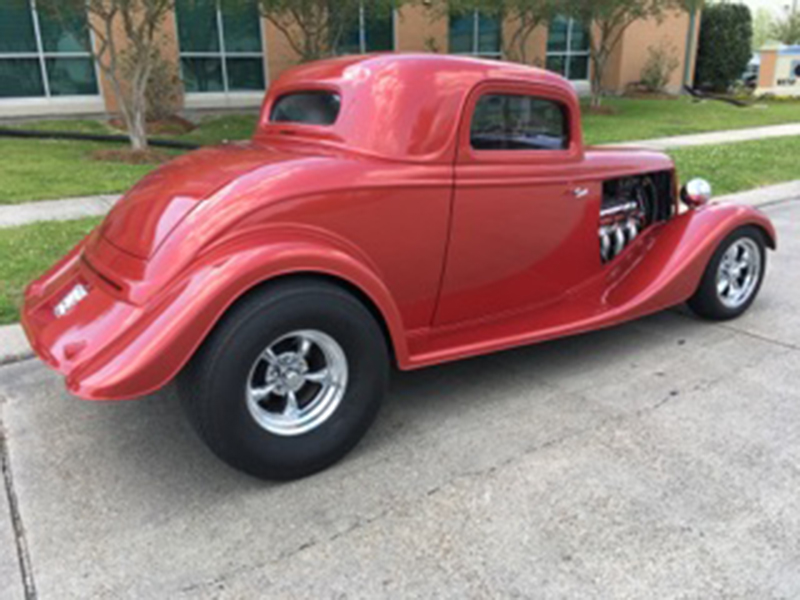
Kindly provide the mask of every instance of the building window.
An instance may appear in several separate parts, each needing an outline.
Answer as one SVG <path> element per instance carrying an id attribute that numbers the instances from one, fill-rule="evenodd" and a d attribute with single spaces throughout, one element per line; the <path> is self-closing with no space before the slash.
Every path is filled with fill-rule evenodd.
<path id="1" fill-rule="evenodd" d="M 236 0 L 176 0 L 176 9 L 182 78 L 187 92 L 234 92 L 265 89 L 264 63 L 260 18 L 255 2 L 240 2 Z"/>
<path id="2" fill-rule="evenodd" d="M 395 47 L 394 30 L 394 11 L 376 9 L 370 5 L 362 2 L 353 16 L 349 21 L 350 25 L 345 30 L 336 47 L 336 54 L 361 54 L 369 52 L 393 51 Z"/>
<path id="3" fill-rule="evenodd" d="M 36 9 L 34 2 L 7 2 L 0 4 L 0 98 L 21 97 L 50 97 L 98 95 L 98 88 L 94 62 L 88 49 L 89 34 L 85 13 L 75 15 L 74 23 L 67 26 L 60 25 L 42 11 Z"/>
<path id="4" fill-rule="evenodd" d="M 466 54 L 496 58 L 502 58 L 501 41 L 501 22 L 499 18 L 483 14 L 478 9 L 470 12 L 450 15 L 449 28 L 449 51 L 454 54 Z"/>
<path id="5" fill-rule="evenodd" d="M 589 80 L 589 40 L 588 31 L 580 22 L 562 17 L 557 17 L 550 22 L 547 46 L 546 68 L 560 74 L 570 80 L 577 81 Z"/>

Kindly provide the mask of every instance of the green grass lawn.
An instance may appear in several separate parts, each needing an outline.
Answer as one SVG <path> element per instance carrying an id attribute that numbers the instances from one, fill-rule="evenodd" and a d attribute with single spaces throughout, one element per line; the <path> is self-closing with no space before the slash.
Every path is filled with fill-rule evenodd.
<path id="1" fill-rule="evenodd" d="M 154 165 L 132 165 L 116 162 L 93 160 L 90 156 L 94 150 L 109 149 L 109 144 L 67 141 L 0 138 L 0 204 L 14 204 L 23 202 L 108 193 L 115 193 L 125 190 L 152 169 Z"/>
<path id="2" fill-rule="evenodd" d="M 765 102 L 742 108 L 718 101 L 695 102 L 686 96 L 675 99 L 647 99 L 609 98 L 602 100 L 605 105 L 616 110 L 616 114 L 608 115 L 589 114 L 585 109 L 582 118 L 586 143 L 597 144 L 647 139 L 695 133 L 771 125 L 790 122 L 800 122 L 800 102 Z"/>
<path id="3" fill-rule="evenodd" d="M 683 182 L 692 177 L 701 176 L 711 181 L 715 194 L 719 195 L 790 180 L 798 178 L 797 158 L 800 154 L 800 136 L 768 140 L 682 149 L 669 152 L 675 159 Z M 0 230 L 0 324 L 18 321 L 18 308 L 24 286 L 45 270 L 101 220 L 94 218 L 65 222 L 48 222 Z"/>
<path id="4" fill-rule="evenodd" d="M 18 308 L 21 302 L 24 289 L 29 282 L 49 268 L 56 260 L 65 254 L 84 236 L 101 221 L 97 218 L 60 222 L 53 221 L 0 230 L 0 318 L 0 325 L 19 321 Z"/>
<path id="5" fill-rule="evenodd" d="M 154 165 L 130 165 L 114 162 L 93 160 L 90 155 L 94 150 L 117 147 L 111 144 L 47 140 L 27 140 L 0 138 L 0 205 L 39 200 L 125 191 Z M 609 98 L 603 102 L 617 111 L 614 115 L 585 114 L 583 118 L 586 143 L 608 143 L 684 134 L 800 121 L 800 102 L 769 102 L 746 108 L 739 108 L 715 101 L 693 102 L 689 97 L 672 100 L 648 100 Z M 239 114 L 206 118 L 195 131 L 171 138 L 202 144 L 250 138 L 257 119 L 257 114 Z M 49 120 L 25 124 L 26 128 L 63 131 L 72 130 L 96 133 L 114 132 L 105 122 L 85 120 Z"/>
<path id="6" fill-rule="evenodd" d="M 676 149 L 668 152 L 675 159 L 677 170 L 683 182 L 693 177 L 703 177 L 711 183 L 715 195 L 721 195 L 787 181 L 800 179 L 800 137 L 786 137 L 746 142 Z"/>
<path id="7" fill-rule="evenodd" d="M 259 115 L 253 114 L 234 114 L 221 117 L 213 117 L 203 120 L 198 128 L 191 132 L 178 138 L 171 138 L 199 144 L 213 144 L 225 141 L 248 139 L 252 136 Z"/>
<path id="8" fill-rule="evenodd" d="M 131 165 L 118 162 L 94 160 L 91 155 L 94 151 L 120 147 L 124 145 L 95 142 L 0 138 L 0 204 L 14 204 L 23 202 L 79 196 L 123 192 L 157 165 Z M 200 144 L 212 144 L 224 141 L 249 138 L 255 125 L 256 115 L 231 115 L 223 117 L 214 117 L 204 120 L 198 128 L 187 134 L 169 138 Z M 77 131 L 83 133 L 120 134 L 104 122 L 89 120 L 48 120 L 25 124 L 24 128 L 51 131 Z"/>

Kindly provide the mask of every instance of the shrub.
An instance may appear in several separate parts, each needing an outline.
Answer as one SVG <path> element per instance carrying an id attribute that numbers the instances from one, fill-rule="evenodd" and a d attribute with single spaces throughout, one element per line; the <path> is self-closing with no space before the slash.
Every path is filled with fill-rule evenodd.
<path id="1" fill-rule="evenodd" d="M 663 91 L 668 84 L 671 77 L 674 72 L 679 66 L 680 62 L 676 55 L 676 51 L 675 47 L 662 41 L 659 45 L 648 47 L 648 59 L 643 68 L 640 75 L 640 81 L 647 91 L 655 93 Z"/>
<path id="2" fill-rule="evenodd" d="M 753 34 L 751 13 L 747 6 L 740 4 L 717 3 L 707 5 L 703 11 L 695 77 L 695 86 L 724 93 L 742 75 L 751 57 L 751 43 Z"/>
<path id="3" fill-rule="evenodd" d="M 165 120 L 176 114 L 182 106 L 183 90 L 183 85 L 176 67 L 170 64 L 158 54 L 149 77 L 146 93 L 147 112 L 147 121 L 156 121 Z"/>
<path id="4" fill-rule="evenodd" d="M 154 51 L 150 59 L 151 67 L 144 92 L 145 112 L 145 121 L 152 122 L 166 120 L 171 118 L 179 112 L 183 104 L 184 88 L 177 67 L 166 61 L 159 51 Z M 135 66 L 134 56 L 126 51 L 122 53 L 121 71 L 124 77 L 130 82 L 134 76 Z"/>

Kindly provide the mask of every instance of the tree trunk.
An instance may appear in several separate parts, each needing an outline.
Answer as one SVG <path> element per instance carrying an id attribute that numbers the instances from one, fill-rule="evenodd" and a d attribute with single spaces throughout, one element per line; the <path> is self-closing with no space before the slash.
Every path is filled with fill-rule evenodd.
<path id="1" fill-rule="evenodd" d="M 602 49 L 592 55 L 591 95 L 590 107 L 594 108 L 598 108 L 602 105 L 603 83 L 603 77 L 606 64 L 606 56 Z"/>
<path id="2" fill-rule="evenodd" d="M 131 123 L 129 127 L 129 134 L 133 151 L 145 151 L 148 147 L 146 124 L 147 101 L 146 97 L 147 85 L 150 73 L 150 63 L 151 58 L 149 54 L 141 59 L 134 72 L 134 77 L 128 91 L 130 106 Z"/>
<path id="3" fill-rule="evenodd" d="M 141 151 L 146 151 L 148 148 L 148 144 L 146 127 L 145 110 L 138 109 L 133 112 L 131 123 L 128 124 L 128 130 L 131 147 L 134 152 Z"/>

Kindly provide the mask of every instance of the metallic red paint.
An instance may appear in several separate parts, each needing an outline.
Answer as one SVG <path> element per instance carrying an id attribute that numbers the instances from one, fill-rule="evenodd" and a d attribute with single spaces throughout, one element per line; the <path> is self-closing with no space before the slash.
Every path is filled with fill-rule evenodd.
<path id="1" fill-rule="evenodd" d="M 612 325 L 682 302 L 692 294 L 716 245 L 733 229 L 745 224 L 760 225 L 774 244 L 775 232 L 765 216 L 751 208 L 712 205 L 676 216 L 647 230 L 610 263 L 601 265 L 596 230 L 603 179 L 673 168 L 669 158 L 642 150 L 583 148 L 577 100 L 568 82 L 545 71 L 504 63 L 442 56 L 382 55 L 322 61 L 294 69 L 275 82 L 264 101 L 261 121 L 251 142 L 208 148 L 174 160 L 134 186 L 95 232 L 27 289 L 22 320 L 34 349 L 48 364 L 66 375 L 69 389 L 87 399 L 115 399 L 139 396 L 163 386 L 177 374 L 224 312 L 250 289 L 279 277 L 312 273 L 334 278 L 361 292 L 383 317 L 400 368 L 413 368 Z M 565 151 L 473 151 L 468 142 L 469 119 L 477 96 L 488 91 L 542 95 L 563 102 L 570 114 L 571 144 Z M 342 95 L 342 111 L 331 128 L 267 121 L 273 100 L 291 90 L 330 89 Z M 78 282 L 89 288 L 89 295 L 62 318 L 54 318 L 53 308 Z M 572 192 L 577 186 L 589 190 L 581 199 Z"/>

